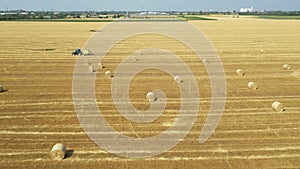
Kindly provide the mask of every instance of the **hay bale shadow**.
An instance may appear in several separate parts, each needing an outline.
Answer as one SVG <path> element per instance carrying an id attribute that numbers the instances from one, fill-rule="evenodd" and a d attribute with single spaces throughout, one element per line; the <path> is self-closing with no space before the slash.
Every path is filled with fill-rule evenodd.
<path id="1" fill-rule="evenodd" d="M 4 93 L 10 91 L 8 90 L 4 90 L 0 91 L 0 93 Z"/>
<path id="2" fill-rule="evenodd" d="M 99 30 L 90 30 L 90 32 L 102 32 Z"/>
<path id="3" fill-rule="evenodd" d="M 65 159 L 69 158 L 74 154 L 74 150 L 67 150 L 65 156 L 64 160 Z"/>
<path id="4" fill-rule="evenodd" d="M 49 52 L 57 50 L 53 48 L 42 48 L 40 49 L 31 49 L 32 51 L 45 52 Z"/>

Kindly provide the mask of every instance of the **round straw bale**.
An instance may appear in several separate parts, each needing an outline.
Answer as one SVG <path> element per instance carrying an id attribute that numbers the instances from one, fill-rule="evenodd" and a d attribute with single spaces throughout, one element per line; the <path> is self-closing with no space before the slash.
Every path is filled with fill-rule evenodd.
<path id="1" fill-rule="evenodd" d="M 91 65 L 91 62 L 87 59 L 85 59 L 84 62 L 85 64 L 90 65 Z"/>
<path id="2" fill-rule="evenodd" d="M 90 70 L 88 71 L 92 73 L 95 72 L 95 69 L 91 66 L 90 65 L 88 69 Z"/>
<path id="3" fill-rule="evenodd" d="M 86 55 L 91 55 L 93 53 L 88 49 L 87 49 L 83 51 L 83 54 Z"/>
<path id="4" fill-rule="evenodd" d="M 139 61 L 139 59 L 136 55 L 133 59 L 135 62 Z"/>
<path id="5" fill-rule="evenodd" d="M 105 74 L 105 76 L 111 78 L 112 77 L 112 73 L 110 71 L 106 71 Z"/>
<path id="6" fill-rule="evenodd" d="M 262 50 L 259 52 L 264 53 L 265 53 L 265 50 Z"/>
<path id="7" fill-rule="evenodd" d="M 3 92 L 3 87 L 4 86 L 0 85 L 0 93 Z"/>
<path id="8" fill-rule="evenodd" d="M 147 99 L 151 102 L 155 101 L 156 100 L 155 96 L 153 92 L 148 92 L 146 96 Z"/>
<path id="9" fill-rule="evenodd" d="M 244 76 L 245 75 L 242 69 L 237 69 L 236 71 L 237 75 L 242 76 Z"/>
<path id="10" fill-rule="evenodd" d="M 104 68 L 102 63 L 98 63 L 98 67 L 99 69 L 103 69 Z"/>
<path id="11" fill-rule="evenodd" d="M 250 82 L 248 83 L 248 87 L 250 90 L 254 90 L 258 89 L 258 87 L 256 83 L 254 82 Z"/>
<path id="12" fill-rule="evenodd" d="M 283 70 L 291 70 L 291 68 L 288 64 L 284 64 L 283 66 Z"/>
<path id="13" fill-rule="evenodd" d="M 277 112 L 284 112 L 285 110 L 284 106 L 279 102 L 275 101 L 277 102 L 273 102 L 272 107 L 273 110 Z"/>
<path id="14" fill-rule="evenodd" d="M 175 81 L 179 84 L 183 83 L 183 79 L 179 76 L 175 76 L 174 78 L 174 82 Z"/>
<path id="15" fill-rule="evenodd" d="M 60 160 L 64 159 L 66 152 L 66 148 L 63 144 L 59 143 L 57 144 L 55 144 L 52 149 L 50 153 L 51 158 L 55 160 Z"/>
<path id="16" fill-rule="evenodd" d="M 209 64 L 209 61 L 207 59 L 203 59 L 202 62 L 205 64 Z"/>

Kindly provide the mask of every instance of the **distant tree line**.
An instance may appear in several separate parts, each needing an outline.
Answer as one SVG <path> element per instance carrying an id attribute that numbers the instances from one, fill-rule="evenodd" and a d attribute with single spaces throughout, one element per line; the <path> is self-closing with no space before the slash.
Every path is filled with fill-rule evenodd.
<path id="1" fill-rule="evenodd" d="M 106 15 L 108 15 L 112 18 L 116 18 L 125 17 L 128 13 L 124 11 L 103 11 L 99 12 L 93 11 L 67 11 L 62 12 L 46 11 L 34 11 L 16 10 L 12 10 L 10 11 L 0 11 L 0 21 L 18 20 L 39 19 L 55 19 L 76 18 L 105 18 Z M 269 16 L 267 15 L 274 16 L 300 16 L 300 11 L 270 11 L 250 12 L 246 12 L 242 13 L 237 11 L 226 11 L 228 12 L 213 11 L 183 12 L 173 11 L 169 11 L 165 13 L 167 13 L 170 15 L 176 15 L 180 16 L 187 15 L 203 15 L 218 14 L 229 15 L 233 14 L 244 15 L 264 15 Z M 136 12 L 128 12 L 131 13 L 138 13 Z"/>
<path id="2" fill-rule="evenodd" d="M 7 20 L 7 21 L 12 20 L 32 19 L 59 19 L 66 18 L 67 14 L 64 12 L 59 13 L 49 12 L 22 12 L 12 11 L 6 12 L 2 11 L 2 13 L 0 10 L 0 20 L 4 21 Z"/>
<path id="3" fill-rule="evenodd" d="M 126 12 L 117 12 L 109 11 L 101 12 L 81 11 L 60 12 L 52 12 L 46 11 L 48 12 L 34 11 L 30 11 L 19 10 L 15 11 L 0 11 L 0 21 L 20 20 L 37 19 L 57 19 L 76 18 L 107 18 L 109 14 L 110 18 L 118 18 L 126 16 Z"/>

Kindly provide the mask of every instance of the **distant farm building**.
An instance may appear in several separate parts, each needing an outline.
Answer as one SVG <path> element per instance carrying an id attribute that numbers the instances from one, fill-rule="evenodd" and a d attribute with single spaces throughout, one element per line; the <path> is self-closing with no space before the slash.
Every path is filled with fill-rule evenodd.
<path id="1" fill-rule="evenodd" d="M 169 13 L 163 12 L 154 12 L 156 11 L 152 12 L 150 11 L 148 12 L 143 12 L 139 13 L 140 16 L 153 15 L 169 15 Z"/>
<path id="2" fill-rule="evenodd" d="M 43 16 L 43 19 L 51 19 L 51 16 Z"/>
<path id="3" fill-rule="evenodd" d="M 108 18 L 108 15 L 98 15 L 99 18 Z"/>
<path id="4" fill-rule="evenodd" d="M 240 12 L 244 13 L 249 12 L 254 12 L 254 10 L 253 6 L 249 8 L 242 8 L 241 7 Z"/>
<path id="5" fill-rule="evenodd" d="M 87 15 L 85 14 L 83 14 L 79 16 L 81 19 L 86 19 L 87 17 Z"/>

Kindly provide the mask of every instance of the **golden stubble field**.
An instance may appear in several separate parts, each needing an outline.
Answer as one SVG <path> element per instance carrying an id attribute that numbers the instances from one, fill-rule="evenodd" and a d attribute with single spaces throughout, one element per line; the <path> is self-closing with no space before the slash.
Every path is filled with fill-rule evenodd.
<path id="1" fill-rule="evenodd" d="M 227 80 L 227 101 L 222 119 L 217 129 L 210 139 L 204 144 L 199 144 L 197 140 L 209 109 L 210 103 L 210 87 L 206 71 L 201 62 L 195 58 L 186 47 L 165 37 L 157 37 L 158 35 L 143 35 L 132 37 L 114 47 L 103 61 L 107 70 L 113 70 L 118 64 L 132 49 L 129 45 L 142 45 L 139 47 L 161 47 L 168 48 L 181 57 L 191 68 L 196 76 L 199 84 L 201 100 L 199 114 L 195 125 L 186 138 L 170 151 L 153 158 L 141 159 L 126 159 L 106 152 L 91 141 L 83 131 L 77 118 L 72 99 L 72 78 L 76 57 L 71 56 L 71 52 L 78 47 L 82 47 L 93 33 L 89 31 L 102 28 L 106 23 L 56 23 L 0 22 L 0 83 L 7 91 L 0 94 L 0 164 L 1 168 L 107 168 L 263 168 L 300 168 L 300 60 L 300 33 L 299 29 L 300 21 L 270 20 L 263 20 L 247 18 L 234 19 L 222 18 L 217 21 L 193 21 L 192 24 L 201 29 L 213 43 L 223 63 Z M 146 137 L 155 135 L 164 130 L 173 122 L 179 108 L 178 89 L 172 79 L 162 72 L 155 70 L 149 70 L 141 73 L 133 80 L 130 95 L 134 106 L 145 111 L 149 106 L 144 95 L 152 88 L 164 89 L 168 97 L 173 98 L 172 102 L 167 105 L 165 115 L 148 125 L 135 124 L 119 116 L 112 103 L 109 90 L 111 80 L 103 77 L 103 70 L 98 70 L 96 84 L 101 84 L 101 87 L 96 87 L 98 101 L 107 103 L 98 106 L 108 115 L 115 114 L 105 119 L 117 130 L 133 137 Z M 52 161 L 49 156 L 49 152 L 54 143 L 63 142 L 69 150 L 67 158 L 62 161 Z M 287 107 L 285 112 L 274 112 L 271 108 L 271 104 L 275 101 L 280 101 Z M 247 90 L 247 83 L 251 81 L 257 82 L 259 88 L 255 91 Z M 234 73 L 239 67 L 245 71 L 245 76 L 238 76 Z M 282 71 L 282 64 L 290 64 L 293 70 L 287 71 Z M 153 85 L 143 85 L 142 82 L 146 82 Z"/>

